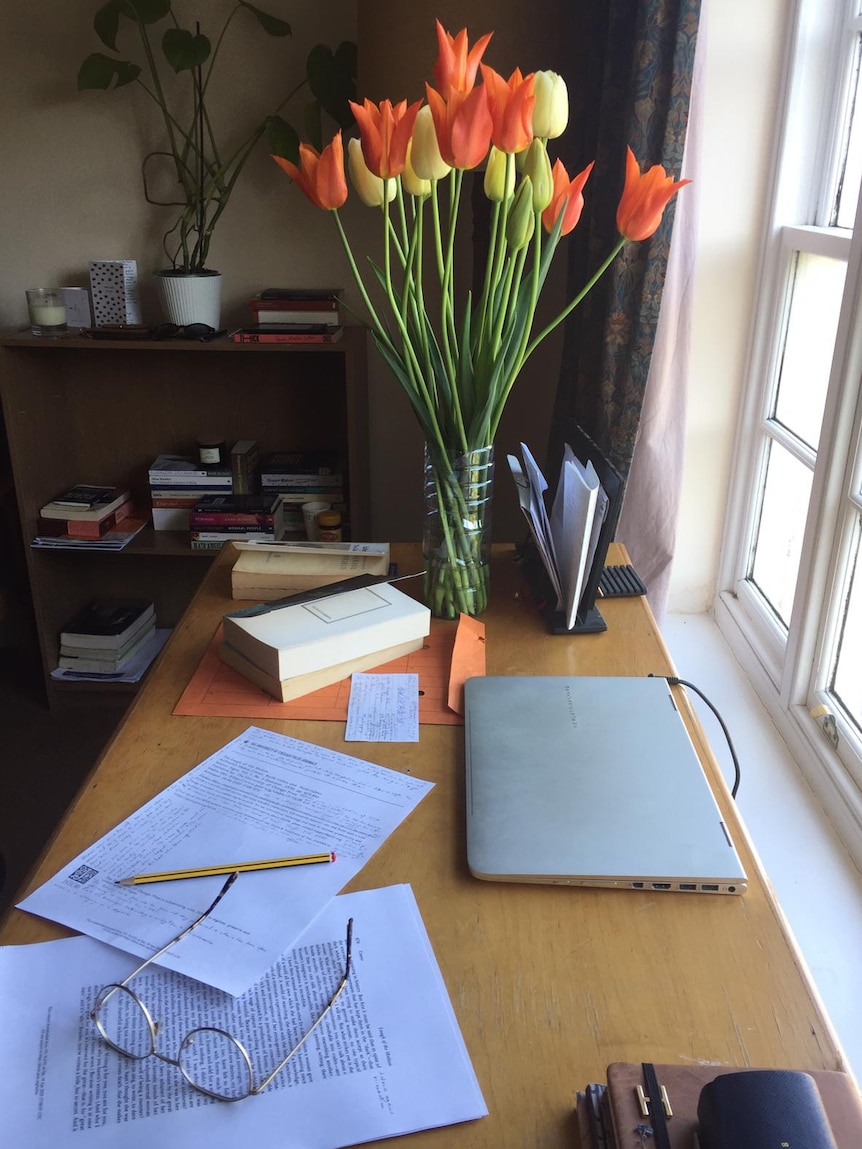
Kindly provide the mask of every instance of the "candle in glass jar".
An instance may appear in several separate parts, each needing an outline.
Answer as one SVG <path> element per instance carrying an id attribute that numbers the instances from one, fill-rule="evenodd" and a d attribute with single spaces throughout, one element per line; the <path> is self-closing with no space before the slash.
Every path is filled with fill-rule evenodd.
<path id="1" fill-rule="evenodd" d="M 34 335 L 58 335 L 66 332 L 67 328 L 65 300 L 61 289 L 57 288 L 28 289 L 26 293 L 31 330 Z"/>

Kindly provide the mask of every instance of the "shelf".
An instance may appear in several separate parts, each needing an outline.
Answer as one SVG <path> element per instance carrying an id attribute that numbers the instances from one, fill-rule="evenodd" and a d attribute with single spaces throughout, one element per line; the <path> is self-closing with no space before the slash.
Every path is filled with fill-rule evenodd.
<path id="1" fill-rule="evenodd" d="M 217 551 L 191 550 L 186 533 L 145 530 L 120 552 L 32 549 L 28 543 L 38 532 L 38 510 L 61 490 L 76 483 L 127 485 L 141 509 L 149 506 L 148 468 L 158 453 L 192 454 L 201 435 L 226 440 L 257 439 L 262 451 L 337 450 L 347 459 L 349 517 L 354 538 L 370 538 L 366 340 L 364 328 L 352 327 L 333 345 L 249 345 L 230 342 L 91 340 L 73 334 L 55 339 L 35 337 L 28 331 L 0 333 L 0 388 L 13 478 L 48 699 L 53 704 L 69 686 L 49 679 L 57 658 L 57 635 L 63 622 L 91 598 L 115 594 L 153 598 L 160 625 L 175 626 Z"/>

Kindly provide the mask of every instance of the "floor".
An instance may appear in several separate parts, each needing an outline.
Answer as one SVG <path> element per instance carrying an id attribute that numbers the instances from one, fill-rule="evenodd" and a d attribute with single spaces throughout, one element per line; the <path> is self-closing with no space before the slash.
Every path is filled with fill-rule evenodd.
<path id="1" fill-rule="evenodd" d="M 862 1082 L 862 992 L 859 973 L 859 956 L 862 951 L 862 876 L 843 848 L 766 711 L 760 703 L 714 622 L 706 615 L 667 615 L 661 627 L 679 675 L 703 691 L 723 716 L 742 767 L 737 801 L 751 836 L 856 1077 Z M 729 784 L 733 778 L 732 761 L 718 721 L 694 694 L 693 701 Z"/>
<path id="2" fill-rule="evenodd" d="M 737 800 L 751 835 L 856 1076 L 862 1081 L 862 996 L 859 979 L 859 955 L 862 951 L 862 878 L 839 843 L 784 744 L 711 619 L 704 615 L 669 615 L 662 628 L 679 674 L 701 689 L 720 711 L 733 739 L 743 772 Z M 36 667 L 0 653 L 0 728 L 3 732 L 5 766 L 0 803 L 0 846 L 6 858 L 9 873 L 0 896 L 0 913 L 8 905 L 63 812 L 112 733 L 120 712 L 97 709 L 56 715 L 42 703 Z M 693 701 L 728 780 L 732 782 L 732 764 L 721 729 L 711 712 L 694 696 Z"/>

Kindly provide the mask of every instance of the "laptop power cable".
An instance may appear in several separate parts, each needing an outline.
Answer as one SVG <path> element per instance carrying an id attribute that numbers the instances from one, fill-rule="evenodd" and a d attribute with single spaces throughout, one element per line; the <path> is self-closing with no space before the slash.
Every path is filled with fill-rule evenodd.
<path id="1" fill-rule="evenodd" d="M 664 678 L 671 686 L 682 686 L 696 693 L 709 708 L 716 718 L 725 736 L 734 768 L 734 781 L 731 791 L 731 795 L 735 800 L 741 779 L 740 767 L 736 752 L 728 729 L 720 713 L 707 696 L 696 686 L 692 683 L 676 676 L 658 675 L 650 673 L 647 677 L 657 677 Z"/>

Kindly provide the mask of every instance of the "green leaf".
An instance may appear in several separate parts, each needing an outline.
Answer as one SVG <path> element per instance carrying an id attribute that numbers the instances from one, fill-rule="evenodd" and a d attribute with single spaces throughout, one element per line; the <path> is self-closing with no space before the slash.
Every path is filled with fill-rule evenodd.
<path id="1" fill-rule="evenodd" d="M 264 31 L 273 36 L 288 36 L 292 34 L 291 26 L 284 21 L 273 16 L 265 12 L 246 2 L 246 0 L 240 0 L 240 5 L 248 10 L 253 14 Z"/>
<path id="2" fill-rule="evenodd" d="M 105 90 L 122 87 L 134 81 L 142 71 L 139 66 L 127 61 L 117 61 L 98 52 L 87 57 L 79 70 L 77 81 L 78 90 Z"/>
<path id="3" fill-rule="evenodd" d="M 293 127 L 281 117 L 273 115 L 266 118 L 267 143 L 270 154 L 285 158 L 298 165 L 299 161 L 299 136 Z"/>
<path id="4" fill-rule="evenodd" d="M 162 41 L 162 47 L 166 60 L 176 73 L 193 69 L 203 64 L 210 56 L 211 46 L 209 39 L 202 34 L 194 34 L 186 30 L 177 28 L 170 28 L 165 31 Z"/>
<path id="5" fill-rule="evenodd" d="M 306 72 L 311 91 L 322 107 L 343 129 L 349 128 L 355 122 L 348 101 L 356 98 L 357 55 L 355 43 L 345 41 L 340 44 L 334 53 L 327 45 L 317 44 L 308 55 L 306 63 Z"/>
<path id="6" fill-rule="evenodd" d="M 171 13 L 171 0 L 121 0 L 120 5 L 121 11 L 130 18 L 144 24 L 156 23 Z"/>
<path id="7" fill-rule="evenodd" d="M 323 146 L 323 135 L 321 111 L 321 105 L 314 101 L 305 105 L 303 112 L 303 133 L 306 140 L 320 152 Z"/>
<path id="8" fill-rule="evenodd" d="M 104 45 L 116 52 L 116 40 L 122 6 L 119 0 L 108 0 L 110 1 L 97 11 L 94 17 L 93 26 L 98 37 Z"/>

